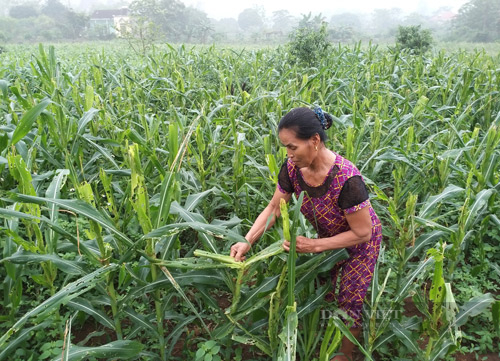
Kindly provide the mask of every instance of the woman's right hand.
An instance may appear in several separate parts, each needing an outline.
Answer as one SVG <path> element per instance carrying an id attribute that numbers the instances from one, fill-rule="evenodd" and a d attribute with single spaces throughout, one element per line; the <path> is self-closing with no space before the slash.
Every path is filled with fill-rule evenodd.
<path id="1" fill-rule="evenodd" d="M 231 248 L 230 252 L 230 256 L 234 258 L 236 262 L 237 261 L 244 261 L 246 257 L 245 258 L 245 254 L 250 250 L 252 244 L 243 242 L 239 242 L 234 244 Z"/>

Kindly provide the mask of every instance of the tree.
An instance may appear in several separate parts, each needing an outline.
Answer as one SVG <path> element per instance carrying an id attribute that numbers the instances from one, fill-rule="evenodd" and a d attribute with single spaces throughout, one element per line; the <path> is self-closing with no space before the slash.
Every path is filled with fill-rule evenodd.
<path id="1" fill-rule="evenodd" d="M 41 11 L 42 14 L 54 20 L 57 27 L 64 38 L 75 38 L 79 37 L 85 28 L 88 18 L 86 15 L 77 13 L 70 9 L 69 9 L 58 0 L 47 0 Z"/>
<path id="2" fill-rule="evenodd" d="M 496 0 L 470 0 L 459 9 L 459 13 L 453 22 L 453 26 L 454 38 L 458 40 L 464 40 L 480 42 L 492 42 L 500 39 L 500 1 Z"/>
<path id="3" fill-rule="evenodd" d="M 185 31 L 185 26 L 183 22 L 185 18 L 185 5 L 181 2 L 177 0 L 136 0 L 131 3 L 130 8 L 132 16 L 139 19 L 143 22 L 148 21 L 152 22 L 166 38 L 173 41 L 177 41 L 181 39 Z"/>
<path id="4" fill-rule="evenodd" d="M 127 40 L 130 46 L 136 53 L 141 54 L 145 56 L 149 50 L 153 47 L 154 43 L 158 40 L 159 32 L 157 26 L 153 23 L 144 17 L 133 17 L 129 22 L 125 28 L 125 30 L 122 34 L 123 38 Z"/>
<path id="5" fill-rule="evenodd" d="M 430 30 L 426 29 L 421 29 L 420 24 L 415 26 L 398 26 L 398 32 L 396 38 L 396 42 L 399 47 L 405 49 L 409 49 L 413 50 L 416 54 L 421 54 L 429 50 L 432 44 L 432 36 Z"/>
<path id="6" fill-rule="evenodd" d="M 233 18 L 223 18 L 219 20 L 212 20 L 215 28 L 215 31 L 223 33 L 238 33 L 240 30 L 237 20 Z"/>
<path id="7" fill-rule="evenodd" d="M 301 20 L 299 21 L 298 25 L 298 29 L 306 28 L 311 29 L 319 30 L 323 25 L 325 23 L 325 19 L 322 15 L 321 13 L 314 16 L 313 17 L 311 12 L 307 15 L 303 15 Z"/>
<path id="8" fill-rule="evenodd" d="M 280 31 L 284 33 L 289 33 L 295 27 L 298 20 L 290 14 L 288 10 L 280 10 L 272 12 L 272 20 L 273 24 L 272 27 L 273 31 Z"/>
<path id="9" fill-rule="evenodd" d="M 362 27 L 362 23 L 360 18 L 359 15 L 352 13 L 342 13 L 340 14 L 336 14 L 332 16 L 330 20 L 330 24 L 337 27 L 348 28 L 358 29 Z"/>
<path id="10" fill-rule="evenodd" d="M 68 10 L 59 0 L 47 0 L 47 1 L 46 5 L 42 7 L 42 14 L 43 14 L 56 20 L 60 21 L 64 21 L 66 18 Z"/>
<path id="11" fill-rule="evenodd" d="M 206 13 L 202 11 L 192 7 L 188 7 L 183 11 L 182 16 L 183 16 L 182 21 L 183 27 L 182 31 L 184 39 L 188 43 L 194 40 L 204 43 L 206 42 L 209 35 L 214 32 L 214 28 L 211 23 Z"/>
<path id="12" fill-rule="evenodd" d="M 241 29 L 245 31 L 259 31 L 264 27 L 264 22 L 261 15 L 257 9 L 253 8 L 247 8 L 240 13 L 238 17 L 238 23 Z"/>
<path id="13" fill-rule="evenodd" d="M 19 5 L 21 5 L 18 0 L 0 0 L 0 16 L 8 16 L 9 14 L 9 9 L 14 6 Z"/>
<path id="14" fill-rule="evenodd" d="M 34 17 L 38 16 L 38 12 L 36 8 L 33 6 L 29 4 L 22 4 L 24 5 L 19 5 L 11 7 L 9 11 L 9 16 L 14 18 L 19 19 Z"/>
<path id="15" fill-rule="evenodd" d="M 416 12 L 413 12 L 406 16 L 404 20 L 404 25 L 410 26 L 414 26 L 421 25 L 428 27 L 430 22 L 430 18 L 429 17 Z"/>
<path id="16" fill-rule="evenodd" d="M 327 22 L 322 22 L 319 24 L 311 22 L 311 14 L 305 15 L 300 23 L 301 24 L 290 37 L 291 41 L 287 45 L 288 51 L 291 57 L 291 60 L 300 63 L 311 66 L 316 66 L 320 62 L 322 57 L 327 57 L 332 44 L 328 40 Z"/>
<path id="17" fill-rule="evenodd" d="M 396 29 L 397 25 L 401 21 L 402 10 L 398 8 L 394 8 L 390 9 L 375 9 L 373 13 L 373 23 L 375 32 L 380 35 L 386 36 Z"/>
<path id="18" fill-rule="evenodd" d="M 332 16 L 330 20 L 330 26 L 329 30 L 330 38 L 334 41 L 338 41 L 342 42 L 351 41 L 356 37 L 358 37 L 363 30 L 363 23 L 358 15 L 353 13 L 340 13 Z"/>

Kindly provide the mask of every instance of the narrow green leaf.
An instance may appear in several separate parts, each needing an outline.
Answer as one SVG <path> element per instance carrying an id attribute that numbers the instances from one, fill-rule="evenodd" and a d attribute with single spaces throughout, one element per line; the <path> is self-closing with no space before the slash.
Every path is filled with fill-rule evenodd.
<path id="1" fill-rule="evenodd" d="M 71 345 L 68 354 L 68 361 L 76 361 L 86 359 L 90 357 L 98 358 L 111 359 L 122 358 L 129 359 L 138 355 L 142 350 L 144 346 L 137 341 L 117 340 L 101 346 L 91 347 L 84 347 Z M 59 357 L 53 358 L 52 361 L 60 361 L 60 355 Z"/>
<path id="2" fill-rule="evenodd" d="M 317 307 L 325 302 L 325 297 L 330 290 L 331 292 L 331 285 L 327 284 L 322 287 L 317 289 L 314 294 L 307 298 L 304 303 L 299 306 L 297 311 L 299 319 L 301 318 L 317 309 Z"/>
<path id="3" fill-rule="evenodd" d="M 292 361 L 296 360 L 296 347 L 297 343 L 298 323 L 298 316 L 296 310 L 296 305 L 291 306 L 287 306 L 286 311 L 286 317 L 283 329 L 279 336 L 279 337 L 282 342 L 280 353 L 278 356 L 278 361 Z"/>
<path id="4" fill-rule="evenodd" d="M 96 222 L 115 235 L 129 246 L 133 246 L 134 244 L 127 236 L 115 228 L 115 226 L 106 218 L 100 214 L 98 210 L 93 207 L 89 204 L 81 200 L 52 199 L 39 197 L 17 194 L 12 196 L 16 200 L 24 202 L 30 202 L 40 204 L 47 202 L 71 211 L 77 214 L 87 217 L 87 218 Z"/>
<path id="5" fill-rule="evenodd" d="M 87 113 L 92 108 L 94 100 L 94 90 L 92 86 L 91 85 L 87 85 L 86 87 L 85 94 L 85 104 L 84 109 Z"/>
<path id="6" fill-rule="evenodd" d="M 84 263 L 60 258 L 60 257 L 54 254 L 38 254 L 26 251 L 27 250 L 21 250 L 8 257 L 1 260 L 0 259 L 0 263 L 5 262 L 11 262 L 17 264 L 27 264 L 43 262 L 50 261 L 58 268 L 62 271 L 68 274 L 73 275 L 78 275 L 87 274 L 83 268 Z"/>
<path id="7" fill-rule="evenodd" d="M 11 143 L 13 145 L 20 141 L 32 128 L 35 121 L 42 112 L 52 101 L 45 99 L 25 113 L 19 122 L 12 136 Z"/>
<path id="8" fill-rule="evenodd" d="M 349 257 L 348 252 L 344 249 L 340 249 L 332 251 L 324 252 L 318 254 L 314 254 L 311 258 L 311 260 L 297 266 L 296 272 L 299 277 L 297 281 L 296 280 L 295 292 L 299 292 L 309 285 L 310 282 L 320 273 L 329 271 L 333 265 Z"/>
<path id="9" fill-rule="evenodd" d="M 179 217 L 188 222 L 194 222 L 207 223 L 205 219 L 200 215 L 189 211 L 181 206 L 175 201 L 171 203 L 171 213 L 179 215 Z M 201 232 L 200 237 L 202 242 L 206 249 L 210 251 L 215 253 L 219 253 L 213 241 L 205 234 Z"/>
<path id="10" fill-rule="evenodd" d="M 158 331 L 149 320 L 148 320 L 142 315 L 136 312 L 131 308 L 129 307 L 130 308 L 126 308 L 122 311 L 127 315 L 127 319 L 131 320 L 136 326 L 142 329 L 147 330 L 156 336 L 158 335 Z"/>
<path id="11" fill-rule="evenodd" d="M 406 263 L 418 254 L 420 250 L 424 249 L 430 242 L 435 242 L 445 235 L 445 233 L 441 231 L 436 231 L 436 230 L 429 233 L 424 234 L 420 236 L 416 239 L 414 247 L 409 247 L 406 255 L 404 263 Z"/>
<path id="12" fill-rule="evenodd" d="M 61 304 L 67 303 L 72 299 L 86 292 L 96 286 L 106 274 L 107 274 L 119 267 L 115 264 L 111 264 L 101 268 L 73 282 L 68 284 L 54 295 L 26 313 L 25 315 L 18 319 L 16 323 L 0 338 L 0 348 L 2 348 L 6 341 L 14 334 L 19 331 L 28 320 L 28 318 L 42 316 L 49 312 L 53 311 Z"/>
<path id="13" fill-rule="evenodd" d="M 58 199 L 60 195 L 60 191 L 66 181 L 67 177 L 70 172 L 66 169 L 58 169 L 53 179 L 46 192 L 46 197 L 53 199 Z M 57 218 L 58 212 L 57 213 L 58 208 L 57 208 L 56 204 L 52 204 L 49 206 L 50 210 L 50 220 L 54 222 Z"/>
<path id="14" fill-rule="evenodd" d="M 193 304 L 186 295 L 185 293 L 175 279 L 167 268 L 163 266 L 160 267 L 160 268 L 170 282 L 174 288 L 184 300 L 189 307 L 200 321 L 203 327 L 204 327 L 208 334 L 210 334 L 210 331 L 207 326 L 203 319 Z"/>
<path id="15" fill-rule="evenodd" d="M 176 173 L 174 172 L 167 172 L 167 175 L 163 181 L 161 186 L 160 199 L 158 210 L 157 218 L 155 224 L 155 229 L 157 229 L 165 224 L 167 218 L 170 210 L 170 206 L 172 201 L 172 195 L 174 188 L 175 177 Z"/>
<path id="16" fill-rule="evenodd" d="M 224 280 L 219 271 L 215 270 L 210 271 L 208 270 L 194 270 L 189 272 L 179 273 L 171 273 L 180 286 L 190 286 L 199 284 L 202 285 L 206 285 L 215 287 L 223 285 Z"/>
<path id="17" fill-rule="evenodd" d="M 338 327 L 344 335 L 346 337 L 359 348 L 360 351 L 365 355 L 366 359 L 366 361 L 373 361 L 372 357 L 371 356 L 362 346 L 356 338 L 355 338 L 347 327 L 341 319 L 336 315 L 335 314 L 332 318 L 334 323 L 335 323 L 336 327 Z"/>
<path id="18" fill-rule="evenodd" d="M 100 265 L 100 263 L 97 254 L 95 253 L 83 243 L 80 243 L 78 239 L 72 234 L 67 231 L 57 224 L 52 222 L 48 219 L 44 217 L 38 217 L 30 215 L 25 213 L 4 208 L 0 208 L 0 217 L 7 219 L 29 219 L 42 221 L 52 229 L 63 236 L 71 242 L 75 247 L 79 247 L 88 258 L 96 265 Z"/>
<path id="19" fill-rule="evenodd" d="M 496 331 L 498 337 L 500 337 L 500 300 L 496 300 L 492 307 L 492 315 L 494 328 Z"/>
<path id="20" fill-rule="evenodd" d="M 469 229 L 473 224 L 473 223 L 481 213 L 481 211 L 485 206 L 491 196 L 494 192 L 492 189 L 483 189 L 475 197 L 473 205 L 470 207 L 467 218 L 465 222 L 465 229 Z"/>
<path id="21" fill-rule="evenodd" d="M 460 307 L 460 311 L 457 315 L 455 324 L 459 327 L 463 325 L 467 322 L 468 318 L 475 316 L 485 311 L 495 300 L 489 292 L 480 296 L 475 297 L 471 299 L 464 305 Z"/>
<path id="22" fill-rule="evenodd" d="M 450 185 L 443 190 L 439 195 L 429 197 L 429 198 L 419 211 L 419 217 L 424 219 L 430 216 L 433 212 L 437 210 L 440 203 L 456 196 L 464 191 L 464 189 L 454 185 Z"/>
<path id="23" fill-rule="evenodd" d="M 101 140 L 101 139 L 93 137 L 93 136 L 86 134 L 83 135 L 79 137 L 84 140 L 94 148 L 108 160 L 115 168 L 115 169 L 119 170 L 120 168 L 114 159 L 112 154 L 105 148 L 97 144 L 94 140 Z"/>
<path id="24" fill-rule="evenodd" d="M 145 239 L 152 238 L 175 234 L 182 230 L 189 228 L 193 229 L 199 232 L 223 239 L 228 241 L 237 242 L 246 242 L 243 236 L 239 234 L 225 228 L 225 227 L 202 223 L 200 222 L 187 222 L 183 223 L 179 223 L 166 225 L 154 230 L 142 237 Z"/>
<path id="25" fill-rule="evenodd" d="M 396 336 L 410 349 L 412 353 L 416 354 L 417 358 L 420 360 L 424 360 L 425 358 L 422 351 L 414 339 L 415 335 L 401 326 L 398 321 L 395 320 L 391 322 L 391 327 Z"/>
<path id="26" fill-rule="evenodd" d="M 60 195 L 61 188 L 63 187 L 70 172 L 66 169 L 57 169 L 54 177 L 45 194 L 47 198 L 58 199 Z M 49 236 L 47 241 L 49 245 L 49 252 L 55 252 L 57 247 L 56 243 L 55 234 L 52 228 L 49 232 Z M 50 211 L 49 218 L 52 222 L 56 222 L 58 218 L 59 213 L 59 209 L 56 204 L 52 204 L 48 206 Z"/>
<path id="27" fill-rule="evenodd" d="M 428 258 L 420 263 L 403 281 L 400 287 L 398 294 L 393 295 L 393 304 L 399 304 L 407 295 L 407 293 L 417 277 L 423 277 L 427 271 L 427 268 L 434 262 L 433 258 Z"/>
<path id="28" fill-rule="evenodd" d="M 188 195 L 184 204 L 184 210 L 188 212 L 192 212 L 199 205 L 201 201 L 214 192 L 214 189 L 208 189 L 208 190 L 196 194 L 192 194 Z"/>
<path id="29" fill-rule="evenodd" d="M 7 357 L 15 354 L 15 350 L 19 347 L 21 347 L 23 342 L 28 338 L 32 337 L 32 332 L 40 329 L 44 329 L 51 326 L 52 322 L 51 320 L 47 320 L 32 327 L 21 330 L 0 352 L 0 360 L 4 360 Z"/>
<path id="30" fill-rule="evenodd" d="M 257 287 L 251 289 L 251 291 L 247 294 L 243 294 L 242 300 L 238 307 L 238 311 L 241 312 L 245 311 L 247 308 L 252 306 L 259 299 L 265 294 L 273 290 L 276 286 L 278 281 L 279 275 L 275 275 L 270 277 L 265 278 Z"/>
<path id="31" fill-rule="evenodd" d="M 282 253 L 284 252 L 284 251 L 281 240 L 272 244 L 264 249 L 260 251 L 256 254 L 252 256 L 242 263 L 244 263 L 246 268 L 247 267 L 258 262 L 269 258 Z"/>
<path id="32" fill-rule="evenodd" d="M 87 300 L 81 297 L 77 297 L 67 303 L 67 306 L 71 308 L 76 310 L 81 311 L 92 317 L 104 326 L 109 328 L 113 330 L 115 329 L 113 322 L 107 316 L 103 311 L 95 309 L 93 305 Z"/>
<path id="33" fill-rule="evenodd" d="M 7 80 L 1 79 L 0 80 L 0 89 L 4 98 L 7 98 L 8 96 L 8 92 L 9 82 Z"/>
<path id="34" fill-rule="evenodd" d="M 183 316 L 182 320 L 179 321 L 173 330 L 169 332 L 167 337 L 166 338 L 165 342 L 170 344 L 167 354 L 171 355 L 174 348 L 177 342 L 181 336 L 185 331 L 186 327 L 196 319 L 196 317 L 194 316 Z"/>
<path id="35" fill-rule="evenodd" d="M 87 111 L 85 111 L 85 112 L 78 122 L 78 126 L 76 134 L 74 138 L 73 145 L 72 143 L 71 153 L 74 154 L 77 141 L 79 138 L 84 132 L 88 123 L 92 121 L 94 117 L 99 111 L 99 110 L 92 108 Z"/>
<path id="36" fill-rule="evenodd" d="M 450 348 L 451 347 L 456 346 L 455 342 L 451 339 L 449 338 L 447 339 L 443 338 L 444 342 L 434 345 L 434 346 L 429 358 L 429 361 L 436 361 L 443 360 L 443 359 L 448 352 Z"/>

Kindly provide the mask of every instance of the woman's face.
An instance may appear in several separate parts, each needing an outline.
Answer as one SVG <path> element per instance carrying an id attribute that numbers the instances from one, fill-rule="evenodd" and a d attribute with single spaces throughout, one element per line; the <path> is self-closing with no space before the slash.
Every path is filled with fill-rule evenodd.
<path id="1" fill-rule="evenodd" d="M 319 142 L 319 135 L 314 136 L 307 140 L 300 139 L 296 137 L 296 133 L 292 130 L 284 128 L 279 131 L 279 138 L 282 144 L 286 147 L 287 151 L 287 155 L 294 163 L 299 169 L 309 167 L 315 157 L 317 153 L 316 148 Z"/>

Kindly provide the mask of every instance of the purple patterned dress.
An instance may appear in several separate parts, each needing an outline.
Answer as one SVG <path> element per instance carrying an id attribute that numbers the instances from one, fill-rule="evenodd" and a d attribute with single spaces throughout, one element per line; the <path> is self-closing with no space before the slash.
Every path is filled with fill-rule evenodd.
<path id="1" fill-rule="evenodd" d="M 323 183 L 315 187 L 310 185 L 304 180 L 300 171 L 289 158 L 284 164 L 279 175 L 278 189 L 284 193 L 295 193 L 297 198 L 302 191 L 306 191 L 301 211 L 318 233 L 318 238 L 327 238 L 349 230 L 345 215 L 355 212 L 365 207 L 369 207 L 372 223 L 372 235 L 369 241 L 350 247 L 346 248 L 350 258 L 336 264 L 331 271 L 331 275 L 333 290 L 326 298 L 330 301 L 334 299 L 338 271 L 341 271 L 341 278 L 337 300 L 340 308 L 355 320 L 353 327 L 361 327 L 363 301 L 372 278 L 374 269 L 378 256 L 382 236 L 381 223 L 371 205 L 363 180 L 359 171 L 353 163 L 334 152 L 336 157 L 335 161 Z"/>

